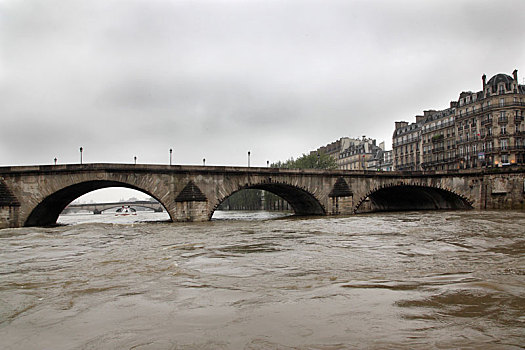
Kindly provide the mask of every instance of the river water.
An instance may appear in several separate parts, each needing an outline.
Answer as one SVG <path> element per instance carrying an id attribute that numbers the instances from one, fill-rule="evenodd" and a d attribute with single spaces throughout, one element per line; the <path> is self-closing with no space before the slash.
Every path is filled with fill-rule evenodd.
<path id="1" fill-rule="evenodd" d="M 139 223 L 134 220 L 166 219 L 166 213 L 140 213 L 135 217 L 80 215 L 62 215 L 59 221 L 68 225 L 50 228 L 0 229 L 0 348 L 5 349 L 339 349 L 520 349 L 525 343 L 525 212 L 418 212 L 359 215 L 341 218 L 286 218 L 267 220 L 275 215 L 267 213 L 217 213 L 218 219 L 236 218 L 202 223 Z"/>

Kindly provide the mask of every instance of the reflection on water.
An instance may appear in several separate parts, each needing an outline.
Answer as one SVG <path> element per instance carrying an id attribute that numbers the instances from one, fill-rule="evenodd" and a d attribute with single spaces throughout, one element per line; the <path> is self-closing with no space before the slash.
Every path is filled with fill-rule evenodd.
<path id="1" fill-rule="evenodd" d="M 116 217 L 112 215 L 64 215 L 58 221 L 69 225 L 49 228 L 0 229 L 0 337 L 3 349 L 353 349 L 361 348 L 388 349 L 464 348 L 469 349 L 519 349 L 525 342 L 525 212 L 485 212 L 467 211 L 356 215 L 343 218 L 302 218 L 288 217 L 272 220 L 274 213 L 233 213 L 232 220 L 224 220 L 227 213 L 218 213 L 213 221 L 204 223 L 164 223 L 169 217 L 165 213 L 141 213 L 135 217 Z"/>

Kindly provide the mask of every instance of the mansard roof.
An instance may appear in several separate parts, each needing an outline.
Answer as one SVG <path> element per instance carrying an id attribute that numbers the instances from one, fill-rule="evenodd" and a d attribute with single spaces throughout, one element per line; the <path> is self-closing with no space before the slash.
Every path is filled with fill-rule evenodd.
<path id="1" fill-rule="evenodd" d="M 513 82 L 513 77 L 510 76 L 506 74 L 500 73 L 495 75 L 486 83 L 489 85 L 494 86 L 498 86 L 499 83 L 502 83 L 509 84 Z"/>

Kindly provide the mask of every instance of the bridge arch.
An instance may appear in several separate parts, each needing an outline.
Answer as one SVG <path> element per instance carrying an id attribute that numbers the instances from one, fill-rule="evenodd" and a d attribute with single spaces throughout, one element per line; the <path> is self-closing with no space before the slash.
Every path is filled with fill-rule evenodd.
<path id="1" fill-rule="evenodd" d="M 354 213 L 362 211 L 392 211 L 427 210 L 464 210 L 473 208 L 473 202 L 461 194 L 449 189 L 421 184 L 403 184 L 401 183 L 384 185 L 373 189 L 359 199 L 354 206 Z M 366 199 L 370 199 L 370 208 L 363 208 Z"/>
<path id="2" fill-rule="evenodd" d="M 111 180 L 88 180 L 66 186 L 48 195 L 35 206 L 30 213 L 25 221 L 24 226 L 46 226 L 55 224 L 59 216 L 68 204 L 83 195 L 95 190 L 112 187 L 122 187 L 136 190 L 144 193 L 154 198 L 166 209 L 166 205 L 152 193 L 135 185 L 119 181 Z M 170 218 L 173 219 L 170 213 Z"/>
<path id="3" fill-rule="evenodd" d="M 214 213 L 223 202 L 233 194 L 246 189 L 252 189 L 263 190 L 274 194 L 280 197 L 290 204 L 296 216 L 307 216 L 326 215 L 327 211 L 318 198 L 307 189 L 281 182 L 264 182 L 262 183 L 252 184 L 241 186 L 218 199 L 217 204 L 212 209 L 209 214 L 209 219 L 211 219 Z"/>

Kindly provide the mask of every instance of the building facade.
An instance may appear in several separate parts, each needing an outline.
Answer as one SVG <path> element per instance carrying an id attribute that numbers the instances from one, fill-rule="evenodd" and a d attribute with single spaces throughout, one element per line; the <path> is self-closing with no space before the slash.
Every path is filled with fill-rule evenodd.
<path id="1" fill-rule="evenodd" d="M 376 140 L 364 137 L 361 139 L 350 139 L 350 143 L 348 147 L 340 152 L 338 159 L 336 159 L 339 169 L 348 170 L 377 170 L 382 159 L 380 154 L 384 149 L 384 143 L 382 143 L 382 147 L 376 145 Z"/>
<path id="2" fill-rule="evenodd" d="M 416 171 L 421 169 L 421 155 L 420 148 L 421 142 L 422 116 L 416 116 L 416 122 L 410 124 L 407 122 L 396 122 L 394 134 L 392 142 L 394 162 L 394 169 L 397 170 Z"/>
<path id="3" fill-rule="evenodd" d="M 430 169 L 449 170 L 454 169 L 456 160 L 455 139 L 456 134 L 455 131 L 454 117 L 455 109 L 454 107 L 455 103 L 452 103 L 450 108 L 440 111 L 425 111 L 424 117 L 421 130 L 421 143 L 422 155 L 421 168 L 424 170 Z"/>
<path id="4" fill-rule="evenodd" d="M 482 76 L 482 90 L 477 92 L 462 92 L 457 101 L 451 102 L 449 108 L 439 111 L 425 111 L 423 116 L 416 116 L 416 122 L 411 124 L 404 122 L 396 122 L 393 141 L 394 170 L 447 170 L 505 166 L 525 163 L 525 131 L 523 119 L 525 108 L 525 86 L 519 84 L 517 70 L 511 76 L 506 74 L 497 74 L 487 81 L 485 75 Z"/>
<path id="5" fill-rule="evenodd" d="M 367 138 L 364 135 L 361 139 L 345 137 L 309 153 L 316 154 L 323 153 L 329 155 L 335 159 L 339 169 L 346 170 L 371 170 L 375 171 L 387 169 L 392 170 L 392 158 L 390 153 L 385 157 L 384 142 L 381 142 L 378 147 L 375 139 Z"/>

